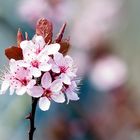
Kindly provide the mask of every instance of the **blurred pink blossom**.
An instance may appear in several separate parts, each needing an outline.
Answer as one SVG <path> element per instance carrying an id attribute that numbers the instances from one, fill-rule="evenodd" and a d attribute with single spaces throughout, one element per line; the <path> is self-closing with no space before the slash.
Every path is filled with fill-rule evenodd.
<path id="1" fill-rule="evenodd" d="M 27 22 L 31 24 L 35 24 L 38 19 L 45 16 L 46 12 L 46 10 L 48 6 L 45 0 L 25 0 L 20 2 L 17 10 L 18 10 L 19 15 L 23 21 Z"/>
<path id="2" fill-rule="evenodd" d="M 126 82 L 127 78 L 127 69 L 126 65 L 122 60 L 115 56 L 110 56 L 112 55 L 105 57 L 100 59 L 96 61 L 91 70 L 91 74 L 90 75 L 91 81 L 94 86 L 100 90 L 106 91 L 111 90 L 118 87 L 122 85 Z"/>
<path id="3" fill-rule="evenodd" d="M 74 13 L 75 6 L 74 6 L 72 2 L 65 0 L 33 0 L 27 1 L 29 0 L 23 0 L 19 3 L 18 10 L 17 8 L 20 17 L 23 21 L 27 22 L 33 26 L 39 18 L 44 17 L 50 20 L 51 21 L 58 23 L 62 23 L 70 19 Z"/>
<path id="4" fill-rule="evenodd" d="M 93 0 L 95 1 L 90 1 L 90 5 L 88 1 L 87 3 L 84 10 L 81 10 L 80 15 L 75 22 L 75 24 L 72 31 L 72 36 L 71 34 L 73 44 L 77 47 L 82 47 L 85 49 L 89 49 L 89 46 L 90 48 L 92 43 L 92 45 L 96 45 L 96 44 L 100 38 L 108 37 L 110 32 L 114 30 L 117 26 L 120 16 L 121 9 L 122 3 L 120 0 Z"/>

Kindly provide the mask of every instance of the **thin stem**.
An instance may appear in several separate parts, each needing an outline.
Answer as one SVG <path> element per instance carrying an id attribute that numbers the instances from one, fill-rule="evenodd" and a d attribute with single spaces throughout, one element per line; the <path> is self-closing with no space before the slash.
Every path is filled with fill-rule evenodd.
<path id="1" fill-rule="evenodd" d="M 29 136 L 29 140 L 33 140 L 33 136 L 36 129 L 35 126 L 35 117 L 36 109 L 38 101 L 38 99 L 37 98 L 33 98 L 32 96 L 32 108 L 31 112 L 28 117 L 25 118 L 30 120 L 30 125 Z"/>

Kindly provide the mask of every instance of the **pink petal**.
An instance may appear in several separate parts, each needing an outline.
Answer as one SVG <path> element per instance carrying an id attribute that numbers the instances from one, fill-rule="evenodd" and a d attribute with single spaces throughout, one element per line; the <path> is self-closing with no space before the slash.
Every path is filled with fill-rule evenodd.
<path id="1" fill-rule="evenodd" d="M 47 72 L 42 76 L 41 83 L 42 87 L 47 89 L 48 88 L 50 87 L 52 80 L 51 76 L 49 72 Z"/>
<path id="2" fill-rule="evenodd" d="M 77 88 L 77 84 L 81 82 L 79 81 L 72 81 L 71 84 L 70 88 L 71 86 L 71 90 L 75 90 Z M 76 82 L 77 82 L 77 83 L 76 84 Z"/>
<path id="3" fill-rule="evenodd" d="M 47 45 L 46 44 L 45 49 L 48 55 L 52 55 L 57 53 L 59 51 L 60 47 L 60 45 L 56 43 L 56 44 Z"/>
<path id="4" fill-rule="evenodd" d="M 57 93 L 61 90 L 63 85 L 61 80 L 58 79 L 58 80 L 53 81 L 50 87 L 50 88 L 53 93 Z"/>
<path id="5" fill-rule="evenodd" d="M 71 80 L 70 79 L 66 74 L 62 73 L 60 76 L 62 80 L 66 85 L 70 85 L 71 84 Z"/>
<path id="6" fill-rule="evenodd" d="M 50 101 L 47 97 L 41 97 L 39 100 L 39 106 L 42 111 L 47 111 L 50 107 L 51 102 Z"/>
<path id="7" fill-rule="evenodd" d="M 72 91 L 68 91 L 66 94 L 68 102 L 67 100 L 67 104 L 69 103 L 69 99 L 70 100 L 76 101 L 80 99 L 79 98 L 78 95 L 74 92 Z"/>
<path id="8" fill-rule="evenodd" d="M 23 51 L 24 60 L 28 62 L 28 61 L 32 61 L 35 57 L 36 58 L 37 55 L 30 49 L 27 49 Z"/>
<path id="9" fill-rule="evenodd" d="M 4 80 L 1 86 L 1 94 L 5 94 L 6 90 L 8 89 L 10 85 L 9 81 L 5 80 Z"/>
<path id="10" fill-rule="evenodd" d="M 36 80 L 32 80 L 28 83 L 27 88 L 30 89 L 36 84 Z"/>
<path id="11" fill-rule="evenodd" d="M 43 63 L 43 62 L 47 63 L 49 61 L 50 57 L 48 55 L 47 56 L 45 52 L 44 54 L 42 50 L 38 55 L 37 58 L 38 61 Z"/>
<path id="12" fill-rule="evenodd" d="M 10 69 L 11 73 L 12 73 L 16 71 L 18 66 L 17 65 L 17 61 L 16 61 L 13 59 L 12 58 L 9 62 Z"/>
<path id="13" fill-rule="evenodd" d="M 22 95 L 26 93 L 27 89 L 25 86 L 22 87 L 16 90 L 16 94 L 18 95 Z"/>
<path id="14" fill-rule="evenodd" d="M 10 95 L 13 95 L 15 90 L 13 87 L 10 87 Z"/>
<path id="15" fill-rule="evenodd" d="M 62 54 L 58 52 L 58 54 L 57 52 L 54 56 L 54 59 L 55 63 L 59 66 L 64 66 L 65 65 L 64 58 Z"/>
<path id="16" fill-rule="evenodd" d="M 42 96 L 43 92 L 43 90 L 41 86 L 35 86 L 31 89 L 27 91 L 29 92 L 26 92 L 31 96 L 37 98 Z"/>
<path id="17" fill-rule="evenodd" d="M 57 65 L 53 65 L 52 67 L 52 71 L 55 73 L 60 73 L 60 69 Z"/>
<path id="18" fill-rule="evenodd" d="M 74 66 L 73 65 L 73 59 L 69 56 L 67 56 L 69 55 L 65 56 L 65 64 L 69 66 L 70 67 Z"/>
<path id="19" fill-rule="evenodd" d="M 40 70 L 44 72 L 52 70 L 51 69 L 52 65 L 47 63 L 41 63 L 41 65 L 39 67 Z"/>
<path id="20" fill-rule="evenodd" d="M 35 77 L 40 77 L 41 75 L 41 71 L 37 68 L 33 67 L 32 69 L 31 67 L 31 74 Z"/>
<path id="21" fill-rule="evenodd" d="M 65 97 L 63 93 L 60 94 L 54 95 L 51 96 L 51 97 L 55 102 L 60 103 L 64 103 L 65 101 Z"/>
<path id="22" fill-rule="evenodd" d="M 33 41 L 34 41 L 36 45 L 37 43 L 39 47 L 42 48 L 45 46 L 45 42 L 42 36 L 34 36 Z"/>

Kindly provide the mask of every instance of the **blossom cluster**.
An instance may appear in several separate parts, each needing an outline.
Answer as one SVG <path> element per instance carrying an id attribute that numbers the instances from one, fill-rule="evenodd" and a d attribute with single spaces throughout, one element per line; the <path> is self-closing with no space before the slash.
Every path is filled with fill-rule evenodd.
<path id="1" fill-rule="evenodd" d="M 10 59 L 9 62 L 9 71 L 4 74 L 1 89 L 1 94 L 4 94 L 9 88 L 11 96 L 14 92 L 18 95 L 22 95 L 26 93 L 34 98 L 39 98 L 39 106 L 41 110 L 45 111 L 49 109 L 52 100 L 58 103 L 64 103 L 67 99 L 67 104 L 71 100 L 80 100 L 76 92 L 78 90 L 77 85 L 76 74 L 77 68 L 73 61 L 73 60 L 70 56 L 63 54 L 62 47 L 66 46 L 65 42 L 62 40 L 64 29 L 64 25 L 55 41 L 51 42 L 52 36 L 48 36 L 43 36 L 45 32 L 48 35 L 49 35 L 50 31 L 46 31 L 46 26 L 48 30 L 51 26 L 46 19 L 41 19 L 38 24 L 36 34 L 30 41 L 26 33 L 26 38 L 24 41 L 21 32 L 19 32 L 17 37 L 18 43 L 18 47 L 14 47 L 8 48 L 5 52 L 6 56 Z M 37 32 L 39 29 L 40 33 Z M 43 30 L 43 35 L 42 33 Z"/>

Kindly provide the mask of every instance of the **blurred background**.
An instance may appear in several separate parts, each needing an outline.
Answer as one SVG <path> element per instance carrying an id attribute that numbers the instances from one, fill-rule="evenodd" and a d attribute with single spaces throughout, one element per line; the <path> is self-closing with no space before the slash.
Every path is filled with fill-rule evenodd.
<path id="1" fill-rule="evenodd" d="M 70 37 L 71 47 L 69 54 L 73 56 L 79 68 L 78 75 L 82 80 L 79 94 L 80 100 L 76 102 L 70 102 L 68 105 L 64 104 L 55 104 L 54 102 L 49 111 L 43 112 L 37 109 L 36 120 L 37 132 L 36 130 L 34 140 L 140 140 L 140 78 L 139 74 L 140 70 L 140 38 L 140 15 L 140 0 L 57 0 L 6 0 L 4 1 L 0 0 L 0 56 L 0 69 L 4 69 L 4 66 L 8 63 L 7 59 L 4 55 L 4 49 L 16 43 L 16 34 L 19 26 L 23 32 L 28 32 L 31 40 L 34 33 L 36 22 L 39 18 L 44 17 L 52 21 L 54 25 L 54 37 L 64 22 L 67 21 L 67 27 L 65 37 Z M 31 100 L 29 96 L 25 95 L 21 97 L 15 95 L 11 97 L 8 93 L 5 95 L 0 97 L 0 140 L 24 140 L 28 139 L 28 133 L 29 123 L 24 117 L 30 112 L 31 106 Z"/>

